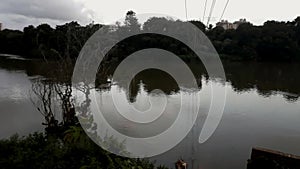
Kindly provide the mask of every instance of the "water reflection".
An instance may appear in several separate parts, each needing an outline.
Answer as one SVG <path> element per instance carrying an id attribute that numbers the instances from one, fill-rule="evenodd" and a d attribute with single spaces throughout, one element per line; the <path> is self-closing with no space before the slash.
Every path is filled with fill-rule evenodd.
<path id="1" fill-rule="evenodd" d="M 163 93 L 169 95 L 174 94 L 179 92 L 179 87 L 175 80 L 170 75 L 163 71 L 156 69 L 148 69 L 138 73 L 131 81 L 130 85 L 129 86 L 129 91 L 127 85 L 125 84 L 116 82 L 119 87 L 125 89 L 127 92 L 128 100 L 130 100 L 130 102 L 135 102 L 138 94 L 139 93 L 143 90 L 143 92 L 151 93 L 153 91 L 157 89 L 161 90 Z"/>
<path id="2" fill-rule="evenodd" d="M 172 168 L 174 162 L 181 158 L 185 159 L 192 168 L 245 168 L 251 146 L 261 146 L 300 155 L 300 147 L 298 146 L 300 139 L 299 133 L 300 125 L 299 121 L 300 117 L 299 110 L 300 81 L 298 75 L 300 64 L 282 63 L 224 62 L 224 66 L 227 78 L 228 94 L 224 116 L 215 134 L 206 144 L 199 145 L 197 141 L 205 115 L 210 105 L 209 85 L 221 85 L 216 81 L 208 78 L 202 65 L 192 61 L 188 63 L 198 80 L 199 90 L 185 90 L 186 95 L 197 92 L 201 93 L 201 112 L 195 127 L 181 143 L 173 149 L 166 153 L 154 158 L 158 164 L 163 163 Z M 157 70 L 146 70 L 136 75 L 128 88 L 122 84 L 111 79 L 112 72 L 108 71 L 97 80 L 97 87 L 84 91 L 97 94 L 100 107 L 107 112 L 106 117 L 113 127 L 120 132 L 136 137 L 145 137 L 157 134 L 171 125 L 176 116 L 178 104 L 176 100 L 182 90 L 168 74 Z M 41 123 L 43 119 L 32 105 L 26 92 L 30 90 L 34 77 L 43 77 L 59 84 L 64 82 L 63 78 L 53 78 L 53 70 L 60 69 L 55 62 L 48 61 L 48 63 L 38 60 L 29 60 L 9 59 L 0 57 L 1 96 L 0 102 L 1 110 L 1 137 L 7 137 L 13 133 L 18 132 L 26 134 L 33 131 L 42 130 Z M 152 130 L 145 131 L 147 126 L 133 126 L 117 114 L 113 114 L 116 110 L 111 106 L 112 102 L 106 97 L 111 92 L 115 92 L 119 95 L 126 98 L 129 104 L 140 110 L 146 110 L 149 106 L 148 97 L 158 99 L 165 93 L 173 104 L 166 110 L 172 114 L 161 116 L 162 125 L 153 125 Z M 164 93 L 152 93 L 157 87 Z M 85 107 L 84 104 L 77 103 L 76 107 Z M 94 119 L 87 114 L 86 119 Z M 81 112 L 90 112 L 86 108 Z M 85 104 L 89 104 L 88 98 Z M 100 130 L 101 126 L 95 128 Z"/>
<path id="3" fill-rule="evenodd" d="M 300 68 L 300 64 L 296 63 L 268 63 L 246 62 L 223 62 L 227 80 L 229 82 L 236 92 L 245 92 L 251 90 L 256 90 L 261 96 L 267 97 L 279 94 L 290 101 L 294 101 L 298 100 L 300 93 L 300 80 L 298 76 Z M 59 69 L 58 64 L 50 61 L 46 62 L 41 60 L 28 60 L 12 59 L 0 57 L 0 68 L 11 71 L 24 71 L 29 77 L 40 76 L 51 78 L 53 75 L 53 70 Z M 145 91 L 151 91 L 159 86 L 166 94 L 174 92 L 178 89 L 172 81 L 169 76 L 164 74 L 165 73 L 154 71 L 146 71 L 146 72 L 137 74 L 131 83 L 133 88 L 131 94 L 135 96 L 137 91 L 137 85 L 142 79 L 145 86 Z M 109 85 L 107 80 L 111 77 L 114 69 L 117 65 L 112 65 L 108 71 L 104 75 L 102 74 L 97 78 L 96 85 L 101 89 L 105 89 L 109 90 Z M 193 71 L 196 78 L 200 80 L 204 77 L 209 80 L 204 68 L 201 63 L 192 61 L 187 64 Z M 155 73 L 155 78 L 160 80 L 154 81 L 153 78 L 144 79 L 143 77 L 150 76 L 154 77 Z M 166 83 L 160 83 L 162 80 L 166 80 Z M 202 86 L 198 83 L 200 88 Z M 133 97 L 129 98 L 133 100 Z"/>
<path id="4" fill-rule="evenodd" d="M 288 100 L 291 101 L 295 101 L 299 98 L 300 92 L 300 81 L 297 77 L 300 67 L 299 63 L 269 63 L 237 62 L 224 62 L 224 68 L 226 72 L 227 79 L 231 82 L 231 84 L 237 92 L 244 92 L 249 90 L 256 89 L 259 94 L 265 97 L 273 95 L 280 94 Z"/>

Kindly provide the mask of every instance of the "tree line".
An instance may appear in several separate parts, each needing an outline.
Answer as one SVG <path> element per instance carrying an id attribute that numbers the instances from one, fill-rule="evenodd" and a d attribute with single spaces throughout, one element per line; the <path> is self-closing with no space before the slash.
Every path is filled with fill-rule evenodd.
<path id="1" fill-rule="evenodd" d="M 193 24 L 206 34 L 220 55 L 223 59 L 236 60 L 274 61 L 300 61 L 300 17 L 297 17 L 295 20 L 286 22 L 272 21 L 268 21 L 260 26 L 256 26 L 250 23 L 243 23 L 236 29 L 230 29 L 226 30 L 222 27 L 214 27 L 210 26 L 207 28 L 202 22 L 194 20 L 189 22 Z M 46 59 L 61 58 L 76 58 L 85 43 L 91 35 L 105 25 L 93 24 L 82 26 L 75 21 L 62 25 L 58 25 L 54 28 L 47 24 L 42 24 L 36 27 L 31 25 L 24 28 L 23 31 L 6 29 L 0 32 L 0 53 L 20 55 L 29 58 L 42 58 Z M 114 48 L 113 56 L 118 58 L 124 55 L 140 49 L 150 47 L 159 47 L 174 52 L 174 53 L 188 58 L 192 53 L 187 46 L 171 38 L 155 35 L 142 35 L 144 37 L 136 36 L 118 45 L 118 49 Z M 178 20 L 174 20 L 161 17 L 154 17 L 149 19 L 143 24 L 139 23 L 133 11 L 128 11 L 124 23 L 117 23 L 114 25 L 115 31 L 137 31 L 141 33 L 145 30 L 153 29 L 164 30 L 170 27 L 178 27 L 177 31 L 181 30 L 180 25 L 185 22 Z M 132 42 L 140 42 L 132 45 Z"/>

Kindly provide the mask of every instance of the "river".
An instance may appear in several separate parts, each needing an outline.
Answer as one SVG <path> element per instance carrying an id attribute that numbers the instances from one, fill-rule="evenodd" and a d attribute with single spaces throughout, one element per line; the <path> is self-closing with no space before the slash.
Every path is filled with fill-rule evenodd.
<path id="1" fill-rule="evenodd" d="M 213 169 L 241 169 L 246 168 L 248 158 L 249 159 L 252 147 L 263 147 L 294 154 L 300 155 L 300 81 L 299 76 L 300 68 L 300 64 L 284 63 L 231 62 L 225 62 L 223 63 L 227 78 L 225 83 L 210 79 L 203 74 L 196 75 L 201 83 L 198 90 L 189 90 L 187 94 L 191 94 L 198 91 L 201 95 L 201 104 L 200 111 L 204 112 L 208 109 L 210 96 L 207 93 L 211 85 L 226 87 L 227 93 L 226 103 L 222 119 L 218 127 L 209 140 L 202 144 L 197 143 L 201 127 L 194 127 L 184 140 L 179 143 L 176 147 L 165 153 L 151 158 L 151 160 L 155 160 L 157 164 L 162 164 L 170 167 L 174 167 L 174 162 L 181 158 L 188 162 L 190 168 Z M 16 57 L 0 56 L 0 139 L 7 138 L 16 133 L 20 135 L 27 135 L 32 132 L 43 131 L 43 117 L 37 110 L 33 103 L 36 98 L 32 92 L 32 85 L 35 79 L 41 77 L 47 77 L 47 72 L 56 66 L 52 63 L 46 63 L 40 60 L 28 60 Z M 138 75 L 132 91 L 128 91 L 117 83 L 105 90 L 96 90 L 104 97 L 110 92 L 116 92 L 121 98 L 124 94 L 128 96 L 127 104 L 136 104 L 136 107 L 142 110 L 149 106 L 147 98 L 152 97 L 159 99 L 164 96 L 158 94 L 154 96 L 149 92 L 156 88 L 160 88 L 169 98 L 178 98 L 179 89 L 171 78 L 158 71 L 146 72 Z M 124 130 L 124 124 L 114 120 L 112 115 L 111 120 L 114 125 L 125 133 L 130 131 L 130 125 Z M 173 101 L 171 108 L 167 111 L 174 111 L 180 102 Z M 167 120 L 160 127 L 165 127 L 172 122 Z M 143 134 L 153 134 L 158 130 L 154 129 Z M 100 101 L 109 108 L 109 104 L 104 100 Z M 191 63 L 191 66 L 197 68 L 202 66 Z M 126 134 L 138 135 L 138 133 L 128 133 Z"/>

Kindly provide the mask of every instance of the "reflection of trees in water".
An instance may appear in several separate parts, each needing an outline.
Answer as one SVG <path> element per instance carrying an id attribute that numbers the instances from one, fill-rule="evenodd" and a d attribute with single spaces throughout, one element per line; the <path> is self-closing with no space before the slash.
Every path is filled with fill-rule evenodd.
<path id="1" fill-rule="evenodd" d="M 268 97 L 275 94 L 281 95 L 289 101 L 294 101 L 298 100 L 300 93 L 300 81 L 298 77 L 298 73 L 300 69 L 300 65 L 296 63 L 270 63 L 264 62 L 260 63 L 254 62 L 223 62 L 226 75 L 227 81 L 230 82 L 235 91 L 239 92 L 243 92 L 255 89 L 261 96 Z M 32 60 L 22 60 L 6 59 L 5 62 L 0 62 L 0 67 L 9 70 L 25 70 L 28 76 L 35 76 L 39 75 L 48 78 L 52 78 L 54 73 L 51 73 L 54 69 L 57 70 L 59 65 L 53 61 L 46 63 L 42 61 Z M 113 71 L 117 65 L 118 61 L 112 61 L 116 63 L 110 63 L 110 68 L 100 75 L 97 76 L 96 85 L 98 89 L 105 90 L 109 90 L 111 84 L 106 80 L 111 78 Z M 203 77 L 208 77 L 202 65 L 201 65 L 192 61 L 187 64 L 192 68 L 196 78 L 199 79 Z M 147 91 L 151 91 L 151 85 L 145 85 L 145 90 Z M 62 79 L 54 79 L 58 82 Z M 145 80 L 143 79 L 143 83 L 148 83 Z M 137 85 L 140 81 L 136 81 Z M 105 63 L 109 65 L 109 62 Z M 150 87 L 150 90 L 146 89 Z"/>
<path id="2" fill-rule="evenodd" d="M 253 89 L 256 89 L 259 94 L 265 97 L 268 97 L 275 94 L 279 94 L 283 96 L 290 101 L 294 101 L 298 99 L 300 94 L 300 81 L 297 77 L 300 69 L 299 64 L 285 63 L 264 63 L 242 62 L 224 62 L 224 68 L 226 73 L 227 79 L 231 84 L 235 90 L 241 92 Z"/>
<path id="3" fill-rule="evenodd" d="M 300 66 L 299 64 L 287 63 L 269 63 L 261 62 L 263 63 L 255 62 L 228 62 L 224 61 L 223 64 L 225 70 L 227 81 L 232 85 L 233 89 L 237 92 L 244 92 L 255 89 L 261 96 L 267 97 L 278 94 L 282 96 L 289 101 L 294 101 L 298 100 L 300 93 L 300 79 L 297 78 Z M 176 88 L 175 83 L 166 76 L 162 77 L 164 75 L 160 72 L 156 72 L 156 77 L 149 78 L 149 74 L 151 77 L 151 72 L 139 72 L 131 82 L 130 87 L 130 92 L 128 91 L 129 87 L 128 87 L 121 83 L 116 83 L 120 86 L 127 91 L 129 96 L 130 100 L 136 96 L 139 90 L 139 87 L 141 80 L 144 85 L 144 91 L 150 92 L 154 89 L 161 89 L 167 94 L 171 93 Z M 194 73 L 197 80 L 198 79 L 205 78 L 207 82 L 209 79 L 203 65 L 196 63 L 190 62 L 188 64 Z M 106 90 L 110 89 L 109 85 L 104 85 L 103 89 L 101 86 L 101 82 L 98 80 L 98 85 L 99 89 Z M 111 69 L 107 76 L 101 76 L 104 77 L 111 78 L 113 72 Z M 201 82 L 202 81 L 198 82 L 199 88 L 201 87 Z M 162 83 L 161 79 L 166 80 L 166 82 Z M 102 84 L 106 84 L 104 79 Z"/>
<path id="4" fill-rule="evenodd" d="M 118 86 L 126 90 L 127 92 L 128 99 L 132 102 L 134 102 L 138 94 L 141 90 L 142 87 L 144 91 L 148 93 L 152 92 L 154 90 L 158 89 L 165 93 L 166 95 L 170 95 L 179 92 L 179 87 L 176 82 L 170 75 L 165 72 L 159 70 L 153 69 L 148 69 L 137 74 L 131 81 L 130 85 L 126 87 L 126 84 L 118 83 Z"/>
<path id="5" fill-rule="evenodd" d="M 95 122 L 95 118 L 91 109 L 92 103 L 91 97 L 92 92 L 95 92 L 95 85 L 90 83 L 86 82 L 84 77 L 82 77 L 82 82 L 75 84 L 75 90 L 80 92 L 76 94 L 76 111 L 77 117 L 80 122 L 81 127 L 83 128 L 85 132 L 95 143 L 99 144 L 103 148 L 110 151 L 111 152 L 117 152 L 121 155 L 128 156 L 128 153 L 126 149 L 126 144 L 125 140 L 118 140 L 115 136 L 111 135 L 106 135 L 105 137 L 101 137 L 99 133 L 98 123 Z M 102 78 L 103 77 L 101 73 L 97 75 L 101 75 Z M 107 83 L 107 80 L 104 82 Z M 102 71 L 105 72 L 107 71 Z"/>
<path id="6" fill-rule="evenodd" d="M 119 88 L 125 91 L 130 102 L 134 102 L 138 94 L 142 89 L 149 93 L 156 89 L 160 90 L 167 95 L 178 93 L 180 91 L 180 87 L 189 88 L 192 82 L 185 82 L 182 86 L 178 86 L 177 82 L 171 75 L 166 72 L 156 69 L 147 69 L 137 73 L 132 79 L 122 79 L 125 81 L 115 81 L 112 78 L 114 71 L 118 65 L 116 60 L 117 63 L 109 64 L 110 67 L 105 70 L 107 71 L 100 71 L 107 65 L 102 63 L 98 72 L 96 79 L 96 85 L 98 89 L 102 91 L 106 91 L 110 90 L 112 84 L 116 84 Z M 203 67 L 198 64 L 192 64 L 191 68 L 194 75 L 197 80 L 198 86 L 197 90 L 201 88 L 201 80 L 203 73 Z M 102 72 L 101 74 L 100 76 L 100 72 Z M 127 82 L 130 81 L 130 83 Z"/>

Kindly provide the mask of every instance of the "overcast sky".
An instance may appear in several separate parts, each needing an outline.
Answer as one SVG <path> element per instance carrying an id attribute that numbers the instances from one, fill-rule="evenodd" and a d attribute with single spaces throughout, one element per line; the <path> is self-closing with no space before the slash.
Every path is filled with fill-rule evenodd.
<path id="1" fill-rule="evenodd" d="M 100 23 L 113 23 L 123 17 L 128 10 L 132 10 L 138 13 L 157 13 L 170 15 L 185 20 L 185 13 L 184 0 L 1 0 L 0 7 L 0 20 L 5 28 L 16 29 L 23 29 L 23 27 L 31 24 L 36 26 L 41 23 L 48 23 L 52 26 L 75 20 L 82 24 L 87 24 L 93 21 Z M 267 20 L 280 20 L 284 21 L 296 19 L 296 16 L 300 16 L 300 0 L 230 0 L 228 7 L 223 18 L 233 22 L 241 18 L 245 18 L 253 23 L 257 25 L 262 24 Z M 205 0 L 187 0 L 188 15 L 188 19 L 202 19 L 203 15 Z M 220 16 L 227 0 L 217 0 L 215 8 L 212 15 L 212 23 L 214 23 L 220 19 Z M 211 6 L 212 0 L 208 0 L 206 16 L 207 17 Z"/>

